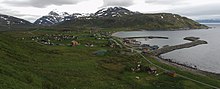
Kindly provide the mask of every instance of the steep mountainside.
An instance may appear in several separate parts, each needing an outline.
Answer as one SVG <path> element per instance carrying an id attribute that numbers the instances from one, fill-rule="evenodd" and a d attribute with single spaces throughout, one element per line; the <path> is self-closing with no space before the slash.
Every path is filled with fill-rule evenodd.
<path id="1" fill-rule="evenodd" d="M 33 24 L 28 21 L 18 18 L 11 16 L 0 14 L 0 28 L 2 29 L 11 28 L 9 27 L 13 28 L 14 26 L 14 28 L 19 27 L 23 27 L 32 25 Z"/>

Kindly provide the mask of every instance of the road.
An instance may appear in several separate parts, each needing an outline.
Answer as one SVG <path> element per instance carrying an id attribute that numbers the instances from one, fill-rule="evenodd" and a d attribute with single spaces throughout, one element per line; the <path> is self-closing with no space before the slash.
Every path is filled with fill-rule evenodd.
<path id="1" fill-rule="evenodd" d="M 127 47 L 124 43 L 123 45 L 123 42 L 117 39 L 117 38 L 113 38 L 114 42 L 117 42 L 115 43 L 121 45 L 121 46 L 126 48 L 127 49 L 131 49 L 135 51 L 136 52 L 141 56 L 149 63 L 159 68 L 160 69 L 164 70 L 165 71 L 171 71 L 169 70 L 164 68 L 154 63 L 149 60 L 142 54 L 137 50 L 135 50 L 135 49 L 131 47 L 132 48 Z M 177 73 L 177 76 L 181 77 L 185 79 L 190 80 L 197 83 L 207 86 L 211 88 L 218 89 L 220 89 L 220 88 L 213 85 L 208 84 L 194 79 L 188 77 Z M 116 41 L 117 40 L 120 42 L 121 42 L 121 44 Z"/>

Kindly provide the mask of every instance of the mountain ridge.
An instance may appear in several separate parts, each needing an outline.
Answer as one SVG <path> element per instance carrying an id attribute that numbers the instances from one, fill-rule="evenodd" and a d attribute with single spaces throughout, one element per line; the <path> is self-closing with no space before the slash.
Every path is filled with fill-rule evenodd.
<path id="1" fill-rule="evenodd" d="M 36 25 L 50 26 L 53 25 L 66 21 L 72 20 L 76 18 L 85 17 L 86 15 L 90 15 L 91 14 L 77 13 L 70 14 L 66 12 L 64 12 L 52 11 L 48 13 L 48 15 L 43 16 L 36 20 L 34 23 Z"/>
<path id="2" fill-rule="evenodd" d="M 131 28 L 148 29 L 153 30 L 151 29 L 156 29 L 160 30 L 165 29 L 199 29 L 208 28 L 208 27 L 190 19 L 186 17 L 181 16 L 177 14 L 167 13 L 157 13 L 149 14 L 131 11 L 125 8 L 121 7 L 106 7 L 108 8 L 103 8 L 99 10 L 92 14 L 90 14 L 86 16 L 83 16 L 79 13 L 70 15 L 71 19 L 62 21 L 58 21 L 54 24 L 51 25 L 57 25 L 60 27 L 69 27 L 76 26 L 91 27 L 110 28 L 127 28 L 125 27 Z"/>
<path id="3" fill-rule="evenodd" d="M 61 12 L 54 10 L 50 12 L 48 13 L 50 14 L 41 17 L 34 22 L 34 24 L 38 25 L 49 26 L 61 23 L 65 21 L 68 21 L 73 20 L 79 18 L 84 18 L 91 19 L 91 17 L 97 17 L 95 18 L 106 17 L 119 17 L 129 15 L 142 14 L 138 12 L 134 12 L 122 7 L 105 7 L 107 8 L 103 8 L 99 10 L 94 13 L 76 13 L 70 14 L 66 12 Z M 60 14 L 62 13 L 65 13 L 65 15 Z"/>
<path id="4" fill-rule="evenodd" d="M 31 26 L 32 24 L 32 23 L 26 20 L 12 16 L 1 14 L 0 15 L 0 28 L 7 29 L 13 28 Z"/>
<path id="5" fill-rule="evenodd" d="M 20 21 L 21 25 L 23 21 L 24 22 L 28 25 L 33 25 L 39 27 L 44 26 L 48 26 L 69 27 L 74 27 L 72 26 L 79 27 L 89 27 L 110 28 L 132 28 L 156 30 L 169 29 L 204 29 L 208 28 L 208 27 L 186 17 L 181 16 L 177 14 L 167 13 L 157 13 L 149 14 L 131 11 L 125 8 L 121 7 L 106 7 L 108 8 L 103 8 L 94 13 L 76 13 L 70 14 L 66 12 L 62 12 L 54 11 L 49 12 L 48 15 L 43 16 L 35 21 L 33 24 L 27 21 L 22 19 L 16 18 L 17 20 L 13 23 Z M 9 27 L 9 26 L 5 20 L 4 25 L 0 24 L 1 25 L 0 27 Z M 6 18 L 2 17 L 0 18 L 1 22 Z"/>
<path id="6" fill-rule="evenodd" d="M 78 19 L 70 21 L 67 21 L 58 25 L 58 26 L 65 27 L 79 26 L 87 27 L 91 27 L 110 28 L 131 28 L 136 29 L 155 30 L 176 30 L 181 29 L 179 30 L 197 29 L 207 29 L 208 27 L 192 20 L 186 17 L 183 17 L 179 15 L 170 13 L 155 13 L 153 14 L 142 14 L 128 15 L 120 17 L 104 17 L 98 18 L 100 17 L 94 17 L 91 19 Z"/>
<path id="7" fill-rule="evenodd" d="M 97 13 L 96 11 L 94 15 L 98 17 L 120 17 L 126 15 L 130 15 L 139 14 L 141 13 L 131 11 L 125 8 L 121 7 L 106 7 L 108 8 L 103 8 L 97 11 Z"/>

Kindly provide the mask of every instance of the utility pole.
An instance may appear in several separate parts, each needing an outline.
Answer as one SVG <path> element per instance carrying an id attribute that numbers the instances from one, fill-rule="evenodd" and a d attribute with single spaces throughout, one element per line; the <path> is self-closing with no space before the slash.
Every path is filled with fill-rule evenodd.
<path id="1" fill-rule="evenodd" d="M 9 21 L 8 24 L 9 26 L 9 30 L 11 30 L 11 16 L 9 16 L 8 21 Z"/>

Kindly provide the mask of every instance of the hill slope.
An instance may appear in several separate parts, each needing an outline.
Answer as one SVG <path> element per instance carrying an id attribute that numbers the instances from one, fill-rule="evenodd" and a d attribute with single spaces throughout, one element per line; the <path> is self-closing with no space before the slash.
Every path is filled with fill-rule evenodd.
<path id="1" fill-rule="evenodd" d="M 49 13 L 49 15 L 41 17 L 36 22 L 35 20 L 35 24 L 42 26 L 52 26 L 56 25 L 60 27 L 90 27 L 109 28 L 134 28 L 138 29 L 155 30 L 162 30 L 191 29 L 204 29 L 208 28 L 208 27 L 192 20 L 192 19 L 187 18 L 176 14 L 168 13 L 164 13 L 146 14 L 138 12 L 131 11 L 125 8 L 121 7 L 106 7 L 108 8 L 103 8 L 92 14 L 82 15 L 84 14 L 76 13 L 71 15 L 67 13 L 65 14 L 61 13 L 60 15 L 58 12 L 53 11 Z"/>
<path id="2" fill-rule="evenodd" d="M 73 88 L 82 89 L 101 89 L 105 88 L 114 89 L 156 89 L 160 88 L 167 89 L 209 89 L 209 87 L 202 85 L 196 83 L 178 76 L 174 78 L 164 74 L 162 70 L 158 69 L 159 76 L 155 76 L 155 74 L 149 74 L 146 72 L 136 72 L 131 70 L 131 68 L 135 68 L 140 61 L 141 65 L 152 66 L 146 61 L 144 61 L 140 55 L 133 53 L 126 54 L 128 51 L 122 49 L 116 48 L 111 48 L 107 46 L 103 46 L 104 44 L 108 44 L 108 39 L 104 39 L 98 40 L 91 34 L 89 34 L 89 31 L 73 31 L 69 33 L 59 31 L 43 29 L 39 31 L 3 32 L 0 33 L 0 89 L 75 89 Z M 56 35 L 60 36 L 65 35 L 78 35 L 78 41 L 82 44 L 76 47 L 66 46 L 55 46 L 43 45 L 36 42 L 32 40 L 34 37 L 39 39 L 44 38 L 48 38 L 45 36 L 54 36 Z M 192 74 L 188 72 L 159 63 L 156 60 L 148 58 L 153 62 L 158 64 L 167 69 L 174 70 L 178 73 L 203 82 L 210 84 L 215 85 L 220 87 L 220 81 L 217 79 L 211 78 L 207 76 L 201 76 Z M 103 55 L 94 55 L 94 52 L 101 49 L 107 50 L 107 54 Z M 94 47 L 89 47 L 83 46 L 89 42 L 94 44 Z M 59 42 L 68 44 L 71 41 L 64 40 Z M 105 32 L 96 32 L 97 36 Z"/>
<path id="3" fill-rule="evenodd" d="M 0 14 L 0 27 L 1 29 L 14 28 L 28 27 L 32 25 L 32 23 L 30 23 L 30 22 L 23 19 L 18 18 L 11 16 Z"/>
<path id="4" fill-rule="evenodd" d="M 107 28 L 134 28 L 150 30 L 159 30 L 182 29 L 199 29 L 208 28 L 208 27 L 192 20 L 188 18 L 180 16 L 180 15 L 168 13 L 159 13 L 155 14 L 142 14 L 126 15 L 118 17 L 108 17 L 110 16 L 104 17 L 90 17 L 93 19 L 84 19 L 82 18 L 64 22 L 65 23 L 61 23 L 59 26 L 64 26 L 68 27 L 75 26 L 96 27 Z"/>

